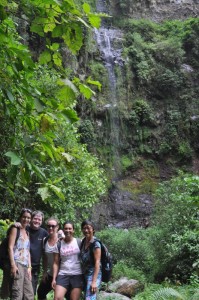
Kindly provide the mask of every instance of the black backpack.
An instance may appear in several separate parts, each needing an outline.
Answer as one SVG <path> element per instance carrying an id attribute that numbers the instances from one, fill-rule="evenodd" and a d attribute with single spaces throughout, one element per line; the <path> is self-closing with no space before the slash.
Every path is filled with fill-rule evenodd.
<path id="1" fill-rule="evenodd" d="M 11 229 L 14 226 L 12 226 L 8 229 L 7 234 L 7 236 L 3 239 L 0 245 L 0 269 L 3 269 L 5 264 L 10 264 L 8 252 L 8 244 L 9 236 Z M 15 241 L 15 246 L 16 244 L 20 234 L 20 228 L 17 228 L 17 233 Z"/>
<path id="2" fill-rule="evenodd" d="M 105 245 L 105 244 L 100 241 L 100 240 L 95 238 L 93 243 L 91 243 L 89 248 L 91 255 L 91 256 L 94 261 L 93 251 L 93 247 L 94 249 L 95 242 L 99 242 L 101 246 L 101 258 L 102 276 L 102 282 L 104 282 L 106 283 L 110 281 L 112 273 L 112 269 L 113 265 L 112 260 L 112 256 L 108 249 Z M 81 250 L 85 241 L 85 237 L 82 241 Z"/>

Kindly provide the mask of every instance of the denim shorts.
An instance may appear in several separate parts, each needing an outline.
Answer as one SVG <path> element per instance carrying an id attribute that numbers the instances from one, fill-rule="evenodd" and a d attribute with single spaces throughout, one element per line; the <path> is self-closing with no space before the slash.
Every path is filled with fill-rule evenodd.
<path id="1" fill-rule="evenodd" d="M 56 281 L 56 285 L 59 285 L 67 289 L 67 291 L 70 287 L 72 289 L 75 288 L 83 288 L 84 283 L 84 279 L 83 275 L 79 274 L 81 275 L 58 275 Z"/>

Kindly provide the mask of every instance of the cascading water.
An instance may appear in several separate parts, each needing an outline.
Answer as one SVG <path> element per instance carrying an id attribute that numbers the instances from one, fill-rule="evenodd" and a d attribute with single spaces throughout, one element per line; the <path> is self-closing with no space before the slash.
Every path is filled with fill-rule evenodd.
<path id="1" fill-rule="evenodd" d="M 104 106 L 108 111 L 110 123 L 110 129 L 109 144 L 111 145 L 113 164 L 113 172 L 115 178 L 120 172 L 120 167 L 119 150 L 120 146 L 119 125 L 118 101 L 117 96 L 117 81 L 115 73 L 114 68 L 116 64 L 121 66 L 123 63 L 121 56 L 121 48 L 114 46 L 120 44 L 118 41 L 122 39 L 122 33 L 117 29 L 108 28 L 105 22 L 101 22 L 103 23 L 99 30 L 95 29 L 95 35 L 98 46 L 103 60 L 106 68 L 108 72 L 109 84 L 109 96 L 108 103 Z M 102 13 L 108 13 L 106 5 L 106 1 L 102 0 L 97 0 L 97 11 Z"/>

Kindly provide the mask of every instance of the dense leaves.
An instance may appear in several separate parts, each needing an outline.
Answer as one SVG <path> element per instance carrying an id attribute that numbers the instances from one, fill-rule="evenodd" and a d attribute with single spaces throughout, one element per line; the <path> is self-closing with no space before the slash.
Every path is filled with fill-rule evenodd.
<path id="1" fill-rule="evenodd" d="M 108 244 L 114 258 L 114 263 L 113 278 L 118 278 L 125 276 L 143 281 L 155 282 L 161 282 L 165 280 L 175 283 L 185 283 L 196 280 L 196 286 L 198 286 L 198 276 L 199 238 L 198 234 L 199 224 L 198 214 L 199 198 L 198 194 L 199 182 L 199 177 L 194 175 L 180 174 L 179 176 L 167 182 L 160 184 L 156 192 L 156 199 L 151 226 L 146 229 L 137 228 L 126 230 L 121 230 L 113 228 L 100 232 L 100 238 Z"/>
<path id="2" fill-rule="evenodd" d="M 87 152 L 86 147 L 80 144 L 75 123 L 79 120 L 75 109 L 76 101 L 80 94 L 89 99 L 94 93 L 87 84 L 95 85 L 99 87 L 99 83 L 88 78 L 87 82 L 83 82 L 75 76 L 68 78 L 62 64 L 62 58 L 60 50 L 62 42 L 68 47 L 68 51 L 75 53 L 79 50 L 83 43 L 83 27 L 89 28 L 90 24 L 99 24 L 99 16 L 90 12 L 88 4 L 81 9 L 76 6 L 74 2 L 65 0 L 60 2 L 51 0 L 43 1 L 23 1 L 1 2 L 0 11 L 3 17 L 0 26 L 0 121 L 1 125 L 0 142 L 1 152 L 0 163 L 1 175 L 0 179 L 1 189 L 1 217 L 16 218 L 18 212 L 22 206 L 26 206 L 45 210 L 47 214 L 58 214 L 60 219 L 66 218 L 66 212 L 68 218 L 75 219 L 77 215 L 84 216 L 88 214 L 88 208 L 94 204 L 105 190 L 105 179 L 98 160 Z M 33 61 L 31 51 L 20 36 L 20 23 L 24 21 L 34 35 L 32 39 L 42 39 L 43 51 L 37 54 L 38 61 Z M 57 37 L 57 41 L 52 40 Z M 56 70 L 52 68 L 56 65 Z M 31 46 L 31 37 L 29 42 Z"/>

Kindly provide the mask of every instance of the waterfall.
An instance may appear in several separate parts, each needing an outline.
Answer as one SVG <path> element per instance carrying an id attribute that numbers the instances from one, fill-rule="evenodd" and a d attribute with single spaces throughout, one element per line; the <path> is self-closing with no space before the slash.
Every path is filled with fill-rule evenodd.
<path id="1" fill-rule="evenodd" d="M 119 151 L 120 147 L 119 124 L 118 100 L 117 97 L 117 79 L 115 74 L 114 67 L 116 65 L 123 66 L 123 61 L 121 57 L 122 48 L 119 48 L 114 45 L 119 45 L 118 40 L 122 40 L 122 35 L 119 29 L 108 28 L 105 22 L 101 22 L 103 23 L 99 30 L 95 29 L 95 36 L 100 53 L 103 60 L 108 73 L 109 83 L 109 99 L 107 99 L 107 104 L 103 107 L 108 110 L 108 112 L 110 123 L 110 130 L 109 143 L 111 146 L 111 153 L 113 160 L 113 177 L 117 177 L 120 172 L 120 158 Z M 97 11 L 99 12 L 108 13 L 105 0 L 97 0 Z"/>

